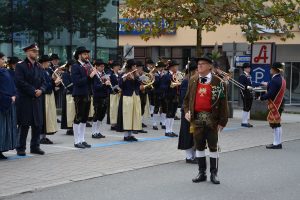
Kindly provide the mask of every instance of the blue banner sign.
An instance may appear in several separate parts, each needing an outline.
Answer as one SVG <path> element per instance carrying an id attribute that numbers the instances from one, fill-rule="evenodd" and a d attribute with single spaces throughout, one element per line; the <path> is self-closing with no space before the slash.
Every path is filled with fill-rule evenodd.
<path id="1" fill-rule="evenodd" d="M 132 20 L 134 19 L 121 18 L 123 19 L 119 19 L 119 34 L 122 35 L 140 35 L 144 33 L 146 28 L 150 26 L 151 26 L 151 24 L 155 23 L 148 19 L 140 19 Z M 170 25 L 167 21 L 162 19 L 161 22 L 160 27 L 161 25 L 162 29 L 169 27 Z M 125 24 L 128 23 L 129 23 L 133 25 L 133 30 L 127 31 L 125 28 Z M 176 34 L 176 30 L 174 29 L 171 30 L 163 34 Z"/>

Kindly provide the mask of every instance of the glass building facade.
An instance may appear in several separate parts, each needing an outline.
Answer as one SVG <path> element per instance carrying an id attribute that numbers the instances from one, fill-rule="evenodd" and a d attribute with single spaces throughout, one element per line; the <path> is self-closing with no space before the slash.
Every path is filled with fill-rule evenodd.
<path id="1" fill-rule="evenodd" d="M 34 42 L 38 43 L 40 50 L 40 54 L 46 54 L 50 55 L 54 53 L 58 54 L 62 63 L 71 58 L 75 49 L 79 46 L 84 46 L 91 50 L 91 58 L 100 58 L 106 61 L 117 58 L 118 36 L 118 10 L 119 2 L 115 0 L 88 0 L 84 1 L 74 0 L 1 0 L 0 5 L 2 9 L 5 8 L 5 12 L 0 14 L 3 21 L 0 26 L 0 50 L 8 56 L 16 56 L 23 59 L 26 55 L 23 53 L 22 48 Z"/>

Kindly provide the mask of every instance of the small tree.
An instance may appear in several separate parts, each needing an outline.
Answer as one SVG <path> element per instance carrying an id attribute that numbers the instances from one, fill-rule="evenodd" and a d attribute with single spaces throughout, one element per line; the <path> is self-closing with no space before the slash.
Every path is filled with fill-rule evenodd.
<path id="1" fill-rule="evenodd" d="M 269 29 L 273 29 L 275 34 L 279 36 L 283 39 L 294 37 L 292 30 L 297 22 L 299 22 L 299 0 L 291 0 L 287 1 L 283 0 L 216 0 L 174 0 L 170 1 L 162 0 L 127 0 L 121 10 L 121 15 L 126 18 L 133 19 L 126 22 L 125 26 L 127 30 L 132 30 L 134 26 L 143 29 L 144 33 L 140 36 L 146 41 L 153 37 L 159 37 L 163 34 L 171 30 L 175 30 L 181 27 L 189 27 L 197 31 L 197 37 L 196 52 L 197 56 L 202 56 L 202 31 L 215 31 L 220 25 L 229 24 L 239 25 L 245 33 L 248 41 L 251 42 L 266 38 L 259 33 L 264 29 L 262 27 Z M 138 22 L 133 25 L 132 21 L 138 21 L 141 19 L 147 19 L 152 22 L 147 27 L 143 27 Z M 162 26 L 162 19 L 168 22 L 169 26 Z"/>

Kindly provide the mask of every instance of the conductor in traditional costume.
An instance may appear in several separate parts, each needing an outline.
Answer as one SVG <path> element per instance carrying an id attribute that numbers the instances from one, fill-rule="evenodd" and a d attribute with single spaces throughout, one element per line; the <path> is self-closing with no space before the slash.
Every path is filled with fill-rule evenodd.
<path id="1" fill-rule="evenodd" d="M 189 82 L 188 90 L 185 97 L 183 105 L 185 117 L 190 123 L 194 139 L 196 150 L 196 158 L 198 162 L 199 169 L 199 173 L 193 180 L 194 183 L 207 181 L 206 170 L 207 167 L 206 162 L 205 148 L 209 147 L 210 167 L 210 174 L 211 172 L 210 181 L 215 184 L 221 184 L 217 176 L 219 164 L 218 163 L 219 156 L 218 151 L 218 135 L 226 125 L 228 120 L 228 105 L 225 85 L 223 80 L 212 74 L 212 61 L 209 56 L 204 56 L 197 61 L 198 74 L 192 77 Z"/>

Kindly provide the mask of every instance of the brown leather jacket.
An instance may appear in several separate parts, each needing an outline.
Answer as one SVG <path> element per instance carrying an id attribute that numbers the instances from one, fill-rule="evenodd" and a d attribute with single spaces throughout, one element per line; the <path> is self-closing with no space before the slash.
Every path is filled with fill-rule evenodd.
<path id="1" fill-rule="evenodd" d="M 228 108 L 227 93 L 227 89 L 226 85 L 221 79 L 214 75 L 212 75 L 211 86 L 212 84 L 212 118 L 216 125 L 220 125 L 223 127 L 225 127 L 228 121 Z M 186 114 L 189 110 L 190 111 L 191 117 L 191 123 L 195 122 L 194 121 L 194 112 L 195 98 L 197 90 L 197 86 L 199 81 L 199 75 L 197 74 L 190 78 L 188 89 L 186 95 L 184 99 L 183 106 L 184 111 Z"/>

